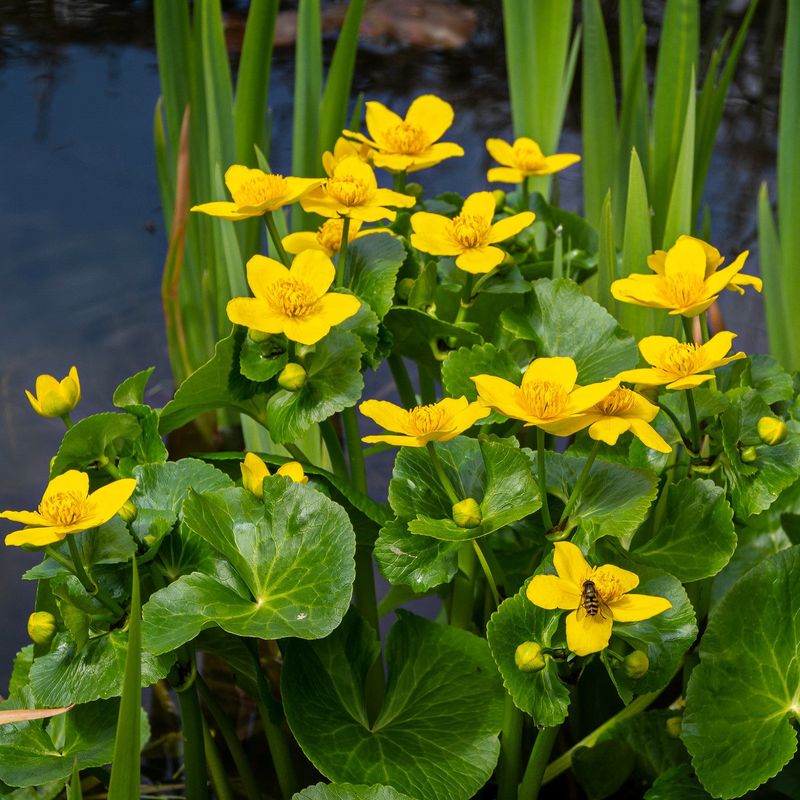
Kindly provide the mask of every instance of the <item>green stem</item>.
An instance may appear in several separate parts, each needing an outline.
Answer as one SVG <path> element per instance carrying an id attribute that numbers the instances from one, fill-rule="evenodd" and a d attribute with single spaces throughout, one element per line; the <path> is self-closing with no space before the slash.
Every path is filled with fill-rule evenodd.
<path id="1" fill-rule="evenodd" d="M 395 173 L 393 177 L 394 191 L 401 193 L 404 193 L 405 191 L 407 180 L 407 174 L 404 170 L 403 172 Z"/>
<path id="2" fill-rule="evenodd" d="M 94 582 L 85 571 L 77 544 L 73 534 L 66 537 L 72 561 L 73 573 L 78 579 L 86 591 L 89 595 L 95 597 L 113 613 L 117 619 L 123 616 L 124 612 L 123 608 L 111 597 Z M 66 566 L 65 560 L 57 559 Z M 56 552 L 48 549 L 50 555 Z"/>
<path id="3" fill-rule="evenodd" d="M 465 319 L 466 314 L 472 303 L 471 299 L 473 291 L 473 274 L 467 273 L 465 284 L 459 303 L 458 311 L 453 324 L 457 326 Z"/>
<path id="4" fill-rule="evenodd" d="M 68 412 L 60 417 L 69 431 L 73 427 L 73 423 Z"/>
<path id="5" fill-rule="evenodd" d="M 678 418 L 667 406 L 657 401 L 656 405 L 668 416 L 679 433 L 684 443 L 689 442 L 689 439 Z"/>
<path id="6" fill-rule="evenodd" d="M 377 637 L 380 638 L 380 632 L 377 600 L 374 577 L 374 571 L 371 548 L 363 545 L 357 545 L 355 558 L 356 566 L 356 573 L 353 588 L 354 602 L 357 609 L 374 630 Z M 367 674 L 365 690 L 366 696 L 367 716 L 370 724 L 375 721 L 383 704 L 385 687 L 382 657 L 380 653 L 371 666 Z"/>
<path id="7" fill-rule="evenodd" d="M 418 373 L 420 392 L 420 397 L 422 405 L 429 404 L 434 404 L 436 401 L 436 384 L 434 376 L 421 364 L 418 364 Z"/>
<path id="8" fill-rule="evenodd" d="M 497 778 L 498 782 L 498 789 L 497 800 L 517 800 L 517 793 L 519 777 L 523 718 L 522 712 L 515 705 L 510 695 L 506 693 L 505 700 L 503 725 L 500 743 L 501 747 Z"/>
<path id="9" fill-rule="evenodd" d="M 547 496 L 545 453 L 545 433 L 543 429 L 537 427 L 537 452 L 538 480 L 542 504 L 542 518 L 547 532 L 551 531 L 553 527 Z"/>
<path id="10" fill-rule="evenodd" d="M 290 259 L 284 248 L 273 216 L 273 212 L 267 212 L 264 216 L 265 222 L 268 232 L 281 262 L 288 267 L 290 264 Z"/>
<path id="11" fill-rule="evenodd" d="M 518 800 L 534 800 L 538 797 L 545 773 L 547 764 L 559 731 L 559 726 L 554 726 L 541 729 L 538 733 L 518 791 Z"/>
<path id="12" fill-rule="evenodd" d="M 393 353 L 388 356 L 387 361 L 397 388 L 401 401 L 406 409 L 414 408 L 417 405 L 416 394 L 403 358 L 398 353 Z"/>
<path id="13" fill-rule="evenodd" d="M 333 422 L 333 418 L 331 417 L 320 423 L 320 431 L 330 458 L 333 471 L 340 477 L 346 480 L 349 478 L 349 474 L 346 461 L 339 436 Z"/>
<path id="14" fill-rule="evenodd" d="M 476 556 L 470 542 L 464 542 L 458 552 L 458 566 L 459 570 L 454 579 L 450 620 L 450 624 L 455 627 L 467 630 L 471 627 L 474 601 L 474 585 L 476 561 Z"/>
<path id="15" fill-rule="evenodd" d="M 202 716 L 196 689 L 194 681 L 189 681 L 181 687 L 176 689 L 180 710 L 182 734 L 184 746 L 184 767 L 186 796 L 200 800 L 208 800 L 209 796 L 207 781 L 207 775 Z"/>
<path id="16" fill-rule="evenodd" d="M 525 176 L 522 182 L 522 200 L 523 210 L 525 211 L 529 210 L 530 204 L 530 189 L 529 176 Z"/>
<path id="17" fill-rule="evenodd" d="M 484 274 L 476 281 L 472 287 L 471 292 L 468 298 L 469 302 L 474 302 L 474 300 L 477 296 L 485 283 L 498 273 L 498 268 L 496 267 Z"/>
<path id="18" fill-rule="evenodd" d="M 104 457 L 98 461 L 98 465 L 116 480 L 120 479 L 123 477 L 115 464 L 110 461 L 107 457 Z"/>
<path id="19" fill-rule="evenodd" d="M 707 312 L 702 312 L 700 315 L 700 322 L 701 332 L 703 343 L 707 343 L 710 338 L 710 334 L 707 316 Z"/>
<path id="20" fill-rule="evenodd" d="M 201 700 L 213 717 L 217 727 L 224 740 L 242 781 L 244 793 L 249 800 L 260 800 L 260 793 L 258 783 L 250 765 L 248 757 L 237 735 L 234 725 L 230 720 L 221 704 L 200 675 L 195 678 Z"/>
<path id="21" fill-rule="evenodd" d="M 205 719 L 201 716 L 203 728 L 203 737 L 208 773 L 214 788 L 216 796 L 219 800 L 234 800 L 234 796 L 223 764 L 216 744 L 209 730 Z"/>
<path id="22" fill-rule="evenodd" d="M 283 446 L 295 460 L 299 461 L 303 464 L 310 464 L 312 463 L 303 450 L 293 443 L 285 443 Z"/>
<path id="23" fill-rule="evenodd" d="M 441 485 L 448 497 L 452 505 L 454 505 L 459 502 L 460 498 L 453 485 L 443 466 L 436 450 L 433 442 L 428 442 L 426 446 L 430 459 Z"/>
<path id="24" fill-rule="evenodd" d="M 347 452 L 349 459 L 352 485 L 358 490 L 367 495 L 367 488 L 366 471 L 359 427 L 354 406 L 345 409 L 341 412 L 347 446 Z"/>
<path id="25" fill-rule="evenodd" d="M 471 541 L 478 561 L 484 573 L 494 601 L 495 607 L 499 607 L 501 600 L 494 577 L 481 547 L 476 539 L 472 539 Z"/>
<path id="26" fill-rule="evenodd" d="M 637 715 L 651 705 L 661 692 L 651 692 L 637 697 L 627 706 L 615 715 L 607 720 L 583 739 L 558 758 L 547 765 L 541 783 L 545 784 L 564 772 L 571 767 L 574 754 L 580 748 L 593 746 L 606 731 L 623 720 Z M 519 800 L 525 800 L 521 792 Z"/>
<path id="27" fill-rule="evenodd" d="M 693 390 L 690 388 L 685 390 L 690 420 L 691 430 L 691 435 L 692 447 L 694 454 L 699 455 L 700 451 L 700 434 L 695 403 L 693 395 Z"/>
<path id="28" fill-rule="evenodd" d="M 599 451 L 601 443 L 598 439 L 594 444 L 585 464 L 569 497 L 559 520 L 559 526 L 567 520 L 589 477 L 591 467 Z"/>
<path id="29" fill-rule="evenodd" d="M 349 216 L 343 217 L 342 235 L 336 269 L 335 287 L 344 287 L 347 273 L 347 260 L 349 240 L 350 220 Z"/>

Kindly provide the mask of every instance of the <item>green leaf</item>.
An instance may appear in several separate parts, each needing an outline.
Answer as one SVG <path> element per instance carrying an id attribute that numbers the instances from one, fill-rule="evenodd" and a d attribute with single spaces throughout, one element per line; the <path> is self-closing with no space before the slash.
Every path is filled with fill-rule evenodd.
<path id="1" fill-rule="evenodd" d="M 695 93 L 691 89 L 688 94 L 684 126 L 674 176 L 670 182 L 671 190 L 664 230 L 663 243 L 664 250 L 671 248 L 681 234 L 691 234 L 693 227 L 692 211 L 693 207 L 692 197 L 695 144 Z M 694 86 L 694 70 L 692 70 L 690 84 Z"/>
<path id="2" fill-rule="evenodd" d="M 539 356 L 570 356 L 576 361 L 580 383 L 587 384 L 613 376 L 622 370 L 634 367 L 638 358 L 635 343 L 632 337 L 620 328 L 616 321 L 606 310 L 586 296 L 574 281 L 563 278 L 558 280 L 540 279 L 533 284 L 533 296 L 523 309 L 509 309 L 502 313 L 502 323 L 513 335 L 537 342 L 539 346 Z"/>
<path id="3" fill-rule="evenodd" d="M 474 528 L 461 528 L 452 521 L 452 504 L 442 488 L 429 454 L 425 448 L 402 448 L 397 457 L 389 487 L 390 504 L 399 517 L 410 520 L 408 526 L 410 533 L 451 541 L 462 541 L 486 535 L 535 512 L 542 505 L 526 457 L 517 447 L 460 436 L 449 441 L 434 445 L 442 465 L 460 498 L 474 498 L 479 504 L 482 514 L 482 522 Z"/>
<path id="4" fill-rule="evenodd" d="M 645 518 L 657 492 L 657 480 L 654 473 L 597 458 L 591 466 L 588 478 L 579 494 L 569 518 L 579 524 L 573 542 L 585 549 L 602 536 L 610 536 L 621 539 L 633 533 Z M 548 451 L 546 461 L 546 477 L 548 493 L 554 495 L 566 503 L 586 462 L 586 458 Z M 533 464 L 536 458 L 535 452 L 525 451 Z"/>
<path id="5" fill-rule="evenodd" d="M 378 645 L 371 627 L 352 612 L 329 638 L 311 643 L 294 640 L 287 643 L 281 686 L 285 712 L 291 729 L 306 755 L 325 776 L 334 781 L 370 783 L 379 779 L 400 791 L 434 800 L 468 800 L 487 781 L 496 764 L 499 748 L 497 737 L 502 721 L 503 691 L 486 643 L 468 632 L 432 623 L 402 610 L 386 641 L 386 659 L 389 674 L 384 704 L 372 726 L 368 723 L 364 699 L 366 676 L 378 653 Z"/>
<path id="6" fill-rule="evenodd" d="M 177 522 L 181 506 L 190 489 L 200 493 L 231 486 L 232 482 L 226 475 L 208 464 L 196 459 L 187 458 L 176 461 L 138 467 L 133 471 L 138 483 L 132 498 L 138 514 L 130 526 L 141 541 L 146 535 L 159 539 L 171 530 Z"/>
<path id="7" fill-rule="evenodd" d="M 47 707 L 56 707 L 118 697 L 121 693 L 128 646 L 128 632 L 124 630 L 115 630 L 90 638 L 80 649 L 69 635 L 57 634 L 49 653 L 35 659 L 30 672 L 30 682 L 38 702 Z M 149 686 L 166 676 L 173 662 L 170 655 L 158 657 L 144 651 L 141 656 L 141 683 L 143 687 Z"/>
<path id="8" fill-rule="evenodd" d="M 635 759 L 634 753 L 628 745 L 621 741 L 611 739 L 599 741 L 592 747 L 578 747 L 574 752 L 572 760 L 572 769 L 577 780 L 583 788 L 589 800 L 603 800 L 616 794 L 627 780 L 634 767 Z"/>
<path id="9" fill-rule="evenodd" d="M 551 727 L 561 724 L 567 716 L 570 700 L 570 690 L 559 680 L 557 664 L 548 657 L 546 667 L 538 672 L 523 672 L 518 669 L 515 662 L 515 650 L 522 642 L 533 641 L 544 647 L 549 647 L 560 620 L 561 613 L 541 609 L 527 599 L 525 586 L 518 594 L 505 600 L 491 617 L 487 626 L 487 639 L 505 687 L 517 707 L 532 717 L 535 724 L 540 727 Z"/>
<path id="10" fill-rule="evenodd" d="M 243 341 L 239 358 L 239 365 L 242 375 L 249 380 L 256 382 L 265 382 L 275 376 L 286 366 L 288 359 L 288 352 L 285 337 L 281 336 L 272 336 L 261 342 L 255 342 L 248 335 Z"/>
<path id="11" fill-rule="evenodd" d="M 33 662 L 34 652 L 34 645 L 27 645 L 18 652 L 14 658 L 12 672 L 9 683 L 8 694 L 16 694 L 20 692 L 24 686 L 29 683 L 29 673 Z"/>
<path id="12" fill-rule="evenodd" d="M 101 766 L 110 762 L 113 754 L 114 736 L 119 701 L 109 701 L 98 701 L 74 708 L 57 721 L 41 721 L 7 724 L 0 727 L 0 780 L 11 786 L 38 786 L 48 782 L 67 778 L 72 772 L 76 759 L 80 770 Z M 142 745 L 149 735 L 149 727 L 144 717 L 142 728 Z M 49 730 L 55 732 L 52 739 Z"/>
<path id="13" fill-rule="evenodd" d="M 126 379 L 118 386 L 113 395 L 112 402 L 118 408 L 125 409 L 129 406 L 144 405 L 144 394 L 147 384 L 156 367 L 151 367 L 141 371 Z"/>
<path id="14" fill-rule="evenodd" d="M 293 795 L 292 800 L 409 800 L 408 796 L 399 793 L 390 786 L 381 785 L 363 786 L 345 783 L 331 784 L 320 783 L 309 787 Z"/>
<path id="15" fill-rule="evenodd" d="M 407 520 L 391 520 L 380 531 L 374 549 L 374 554 L 382 574 L 394 585 L 408 585 L 416 592 L 423 592 L 450 581 L 457 572 L 457 555 L 462 543 L 458 541 L 445 541 L 409 532 Z"/>
<path id="16" fill-rule="evenodd" d="M 307 380 L 300 390 L 292 392 L 281 389 L 270 397 L 267 406 L 268 429 L 274 441 L 281 443 L 295 440 L 315 424 L 346 408 L 353 406 L 361 396 L 364 384 L 360 370 L 361 344 L 353 334 L 335 330 L 324 338 L 306 358 L 304 364 L 307 371 Z"/>
<path id="17" fill-rule="evenodd" d="M 351 277 L 350 286 L 353 292 L 374 311 L 378 319 L 382 320 L 392 305 L 397 275 L 406 257 L 406 251 L 402 241 L 388 234 L 381 233 L 362 237 L 354 241 L 348 249 L 348 264 Z"/>
<path id="18" fill-rule="evenodd" d="M 225 557 L 231 566 L 229 576 L 214 576 L 198 572 L 183 577 L 151 595 L 144 607 L 143 647 L 151 652 L 164 653 L 194 638 L 202 630 L 214 625 L 237 635 L 276 639 L 288 636 L 315 638 L 327 635 L 341 620 L 349 604 L 354 573 L 355 536 L 344 509 L 310 487 L 276 475 L 264 480 L 264 502 L 242 488 L 227 488 L 201 494 L 190 491 L 182 509 L 186 526 Z"/>
<path id="19" fill-rule="evenodd" d="M 737 539 L 733 524 L 733 512 L 726 498 L 726 491 L 709 480 L 684 479 L 675 484 L 667 484 L 666 508 L 661 526 L 651 538 L 636 536 L 630 549 L 631 555 L 636 561 L 666 570 L 685 583 L 716 575 L 729 561 L 736 547 Z"/>
<path id="20" fill-rule="evenodd" d="M 693 671 L 688 686 L 682 738 L 692 756 L 692 763 L 703 786 L 714 796 L 724 798 L 738 797 L 776 775 L 796 752 L 797 737 L 792 723 L 799 718 L 800 664 L 797 656 L 800 645 L 800 619 L 794 599 L 800 595 L 800 547 L 794 547 L 778 553 L 758 565 L 745 575 L 724 598 L 710 619 L 699 648 L 700 662 Z"/>
<path id="21" fill-rule="evenodd" d="M 70 469 L 86 470 L 87 467 L 104 458 L 113 460 L 122 455 L 130 453 L 134 442 L 142 434 L 141 427 L 132 414 L 108 412 L 94 415 L 82 419 L 66 432 L 50 468 L 50 478 L 55 477 Z"/>
<path id="22" fill-rule="evenodd" d="M 711 796 L 702 788 L 689 764 L 683 764 L 671 768 L 660 775 L 658 777 L 644 796 L 644 800 L 710 800 Z"/>

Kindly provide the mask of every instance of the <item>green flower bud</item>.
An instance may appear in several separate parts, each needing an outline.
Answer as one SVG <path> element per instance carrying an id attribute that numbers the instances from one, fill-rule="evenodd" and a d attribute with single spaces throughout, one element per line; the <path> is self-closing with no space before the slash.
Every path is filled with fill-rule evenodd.
<path id="1" fill-rule="evenodd" d="M 143 537 L 143 542 L 147 547 L 151 547 L 156 541 L 156 537 L 152 534 L 148 534 Z"/>
<path id="2" fill-rule="evenodd" d="M 497 189 L 492 191 L 492 194 L 495 200 L 495 209 L 496 213 L 500 212 L 504 207 L 506 203 L 506 195 L 505 191 Z"/>
<path id="3" fill-rule="evenodd" d="M 641 679 L 647 672 L 649 668 L 649 659 L 646 653 L 640 650 L 634 650 L 624 658 L 623 667 L 626 675 L 630 678 L 636 680 Z"/>
<path id="4" fill-rule="evenodd" d="M 667 734 L 672 738 L 679 739 L 682 728 L 682 716 L 675 716 L 667 719 L 665 725 Z"/>
<path id="5" fill-rule="evenodd" d="M 396 293 L 399 299 L 403 301 L 408 301 L 412 290 L 416 282 L 414 278 L 407 277 L 399 281 L 396 288 Z"/>
<path id="6" fill-rule="evenodd" d="M 299 364 L 291 362 L 287 364 L 278 376 L 278 383 L 283 389 L 293 392 L 299 391 L 304 385 L 307 379 L 307 371 Z"/>
<path id="7" fill-rule="evenodd" d="M 55 618 L 51 613 L 42 611 L 43 612 L 35 612 L 30 615 L 27 624 L 27 631 L 30 638 L 37 645 L 45 646 L 49 644 L 53 637 L 56 631 L 56 622 Z"/>
<path id="8" fill-rule="evenodd" d="M 520 671 L 527 672 L 537 672 L 543 670 L 546 666 L 547 662 L 546 660 L 547 656 L 543 653 L 541 645 L 535 642 L 527 641 L 519 645 L 516 649 L 514 657 L 516 666 Z"/>
<path id="9" fill-rule="evenodd" d="M 466 498 L 452 506 L 452 516 L 453 520 L 459 527 L 468 529 L 477 527 L 481 524 L 482 518 L 482 512 L 477 502 L 472 498 Z"/>
<path id="10" fill-rule="evenodd" d="M 256 343 L 260 343 L 265 341 L 270 338 L 273 334 L 263 332 L 255 329 L 249 328 L 248 331 L 248 335 L 251 340 Z"/>
<path id="11" fill-rule="evenodd" d="M 785 440 L 788 432 L 787 424 L 782 420 L 776 417 L 769 416 L 765 416 L 760 418 L 757 424 L 757 429 L 759 437 L 764 444 L 772 446 L 779 444 Z"/>
<path id="12" fill-rule="evenodd" d="M 407 183 L 403 191 L 404 194 L 412 196 L 419 199 L 423 196 L 424 190 L 421 184 L 417 182 L 411 182 Z"/>
<path id="13" fill-rule="evenodd" d="M 741 450 L 740 455 L 741 461 L 745 463 L 752 463 L 756 461 L 758 457 L 757 449 L 753 446 L 747 446 Z"/>
<path id="14" fill-rule="evenodd" d="M 137 516 L 137 510 L 134 504 L 128 499 L 118 512 L 119 516 L 127 523 L 133 522 Z"/>

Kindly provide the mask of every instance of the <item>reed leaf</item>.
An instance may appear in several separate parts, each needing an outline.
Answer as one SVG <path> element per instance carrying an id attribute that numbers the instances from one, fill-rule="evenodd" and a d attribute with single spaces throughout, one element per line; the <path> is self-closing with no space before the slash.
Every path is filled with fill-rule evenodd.
<path id="1" fill-rule="evenodd" d="M 696 103 L 695 94 L 692 90 L 688 95 L 687 106 L 684 116 L 684 128 L 669 199 L 664 231 L 663 243 L 664 249 L 669 249 L 681 234 L 691 234 L 693 229 L 692 202 L 695 143 L 695 123 Z M 692 85 L 694 85 L 694 76 L 692 72 Z"/>
<path id="2" fill-rule="evenodd" d="M 787 298 L 784 289 L 784 270 L 780 242 L 771 207 L 766 183 L 761 184 L 758 200 L 759 268 L 764 284 L 763 293 L 768 336 L 771 354 L 787 368 L 794 368 L 796 346 L 792 332 L 792 317 L 788 312 Z"/>

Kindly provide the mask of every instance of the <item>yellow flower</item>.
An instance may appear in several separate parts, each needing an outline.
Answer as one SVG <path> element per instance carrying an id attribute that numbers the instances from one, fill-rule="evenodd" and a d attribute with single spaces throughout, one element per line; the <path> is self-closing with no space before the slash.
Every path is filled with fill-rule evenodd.
<path id="1" fill-rule="evenodd" d="M 191 210 L 231 220 L 239 220 L 263 215 L 295 202 L 304 194 L 322 183 L 324 179 L 312 178 L 283 177 L 277 174 L 265 173 L 259 169 L 253 169 L 240 165 L 233 165 L 225 172 L 225 182 L 234 202 L 223 201 L 206 203 L 192 207 Z"/>
<path id="2" fill-rule="evenodd" d="M 370 166 L 355 156 L 349 156 L 336 164 L 332 175 L 325 183 L 301 198 L 301 206 L 308 212 L 331 218 L 340 217 L 349 217 L 354 220 L 373 222 L 383 219 L 393 221 L 397 214 L 386 206 L 411 207 L 416 203 L 416 198 L 386 189 L 378 188 L 374 172 Z"/>
<path id="3" fill-rule="evenodd" d="M 525 591 L 529 600 L 540 608 L 572 611 L 566 618 L 567 647 L 577 655 L 583 656 L 606 649 L 611 638 L 613 622 L 635 622 L 648 619 L 671 608 L 671 602 L 663 597 L 628 593 L 638 585 L 639 579 L 635 573 L 607 564 L 597 567 L 590 566 L 577 546 L 569 542 L 556 542 L 553 560 L 557 575 L 535 575 Z M 592 603 L 592 597 L 596 597 L 596 607 Z"/>
<path id="4" fill-rule="evenodd" d="M 564 420 L 576 417 L 604 399 L 618 386 L 618 378 L 582 387 L 576 387 L 577 369 L 573 359 L 566 357 L 536 358 L 526 370 L 520 387 L 504 379 L 490 375 L 478 375 L 471 378 L 477 386 L 480 401 L 508 417 L 523 420 L 527 426 L 536 426 L 547 432 L 559 435 Z M 576 420 L 571 432 L 577 431 L 591 423 L 590 419 Z"/>
<path id="5" fill-rule="evenodd" d="M 648 258 L 648 264 L 656 274 L 648 275 L 635 273 L 625 278 L 614 281 L 611 286 L 611 293 L 617 300 L 643 306 L 668 310 L 671 315 L 695 316 L 706 310 L 717 298 L 720 292 L 734 282 L 744 265 L 748 252 L 741 253 L 732 264 L 716 272 L 719 262 L 719 252 L 694 237 L 682 236 L 668 252 L 658 251 Z M 753 282 L 752 278 L 742 275 L 745 279 L 744 283 Z"/>
<path id="6" fill-rule="evenodd" d="M 339 137 L 335 143 L 333 151 L 325 151 L 322 156 L 322 161 L 326 174 L 330 177 L 332 177 L 337 164 L 348 157 L 354 156 L 365 162 L 369 161 L 371 153 L 369 146 L 365 144 L 357 144 L 343 137 Z"/>
<path id="7" fill-rule="evenodd" d="M 618 380 L 650 386 L 666 385 L 667 389 L 691 389 L 713 378 L 713 374 L 702 374 L 733 361 L 746 357 L 743 351 L 726 357 L 736 335 L 730 332 L 720 332 L 703 345 L 681 342 L 675 338 L 664 336 L 647 336 L 638 343 L 640 352 L 651 368 L 643 368 L 624 371 L 617 375 Z"/>
<path id="8" fill-rule="evenodd" d="M 463 156 L 463 148 L 457 144 L 438 141 L 452 125 L 454 114 L 451 104 L 433 95 L 423 95 L 413 100 L 404 119 L 376 101 L 366 102 L 366 125 L 372 139 L 358 132 L 344 131 L 345 135 L 364 143 L 373 149 L 371 159 L 375 166 L 396 172 L 411 172 L 431 167 L 450 157 Z"/>
<path id="9" fill-rule="evenodd" d="M 671 452 L 672 448 L 649 423 L 657 416 L 659 409 L 638 393 L 623 387 L 618 387 L 607 396 L 582 414 L 574 418 L 568 418 L 550 432 L 563 436 L 567 436 L 589 425 L 588 433 L 593 440 L 602 441 L 611 446 L 615 445 L 620 435 L 629 430 L 648 447 L 663 453 Z"/>
<path id="10" fill-rule="evenodd" d="M 248 452 L 240 465 L 243 487 L 259 498 L 263 498 L 263 480 L 271 474 L 264 461 L 254 453 Z M 302 465 L 295 460 L 284 464 L 276 470 L 276 475 L 288 477 L 295 482 L 304 484 L 308 482 L 308 478 L 305 474 Z"/>
<path id="11" fill-rule="evenodd" d="M 528 211 L 509 216 L 492 225 L 495 209 L 495 199 L 492 193 L 484 191 L 471 194 L 465 200 L 460 214 L 451 219 L 442 215 L 426 212 L 419 212 L 412 215 L 411 220 L 412 227 L 411 244 L 420 251 L 439 256 L 456 256 L 455 263 L 461 269 L 472 274 L 487 273 L 503 261 L 505 255 L 504 251 L 492 245 L 516 235 L 533 223 L 536 215 Z"/>
<path id="12" fill-rule="evenodd" d="M 251 298 L 240 297 L 230 300 L 227 305 L 227 315 L 232 322 L 268 334 L 285 334 L 289 340 L 308 345 L 314 344 L 328 334 L 331 328 L 357 313 L 361 302 L 352 294 L 326 293 L 335 277 L 335 269 L 330 259 L 323 252 L 308 250 L 296 255 L 289 270 L 277 261 L 260 255 L 253 256 L 247 263 L 247 281 L 255 297 Z"/>
<path id="13" fill-rule="evenodd" d="M 363 415 L 373 420 L 388 431 L 394 431 L 402 435 L 386 434 L 366 436 L 361 440 L 367 443 L 383 443 L 400 446 L 423 447 L 429 442 L 444 442 L 452 439 L 489 414 L 489 409 L 475 402 L 470 403 L 464 396 L 458 399 L 446 398 L 434 404 L 419 406 L 407 410 L 387 401 L 367 400 L 358 407 Z"/>
<path id="14" fill-rule="evenodd" d="M 343 218 L 332 218 L 327 220 L 314 232 L 299 232 L 288 235 L 282 239 L 283 246 L 288 253 L 297 254 L 306 250 L 317 250 L 322 252 L 330 258 L 340 250 L 343 226 Z M 362 220 L 351 220 L 348 236 L 348 244 L 357 239 L 367 235 L 378 233 L 389 233 L 388 228 L 375 228 L 361 231 Z"/>
<path id="15" fill-rule="evenodd" d="M 72 366 L 66 377 L 59 382 L 55 377 L 47 374 L 39 375 L 36 380 L 35 395 L 26 389 L 27 398 L 34 410 L 41 416 L 49 418 L 63 417 L 70 413 L 80 401 L 81 393 L 79 378 L 76 367 Z"/>
<path id="16" fill-rule="evenodd" d="M 688 239 L 698 243 L 703 248 L 706 260 L 706 268 L 705 275 L 706 279 L 712 276 L 722 264 L 725 259 L 720 253 L 718 249 L 700 239 L 686 235 L 681 235 L 677 241 Z M 761 292 L 763 287 L 763 282 L 759 277 L 748 275 L 737 271 L 732 277 L 730 283 L 724 288 L 744 295 L 744 287 L 753 286 L 756 291 Z M 664 274 L 667 253 L 662 250 L 657 250 L 647 258 L 648 265 L 655 273 Z M 731 266 L 741 261 L 742 267 L 750 251 L 745 251 L 737 257 Z"/>
<path id="17" fill-rule="evenodd" d="M 99 526 L 113 517 L 131 496 L 136 486 L 136 479 L 119 479 L 89 494 L 89 479 L 87 474 L 73 469 L 49 481 L 37 511 L 3 511 L 0 517 L 24 524 L 26 528 L 8 534 L 5 539 L 5 545 L 16 545 L 45 546 L 62 540 L 69 534 L 77 533 Z"/>
<path id="18" fill-rule="evenodd" d="M 580 161 L 581 157 L 576 154 L 557 154 L 545 156 L 536 142 L 526 136 L 515 140 L 512 145 L 501 139 L 491 138 L 486 141 L 486 147 L 491 156 L 502 166 L 490 169 L 487 173 L 488 182 L 522 183 L 526 177 L 549 175 L 560 171 Z"/>

